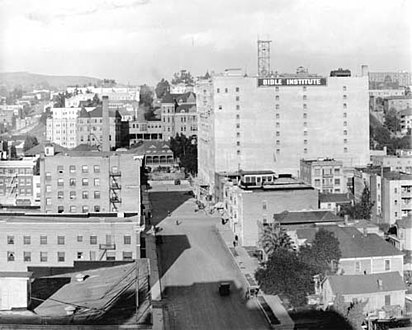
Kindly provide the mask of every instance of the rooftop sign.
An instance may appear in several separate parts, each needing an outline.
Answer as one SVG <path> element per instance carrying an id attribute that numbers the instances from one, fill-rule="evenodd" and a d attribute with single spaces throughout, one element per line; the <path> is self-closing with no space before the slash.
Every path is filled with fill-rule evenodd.
<path id="1" fill-rule="evenodd" d="M 327 86 L 327 78 L 323 77 L 307 77 L 309 78 L 301 77 L 297 77 L 295 78 L 258 78 L 257 83 L 259 88 L 260 87 L 285 86 Z"/>

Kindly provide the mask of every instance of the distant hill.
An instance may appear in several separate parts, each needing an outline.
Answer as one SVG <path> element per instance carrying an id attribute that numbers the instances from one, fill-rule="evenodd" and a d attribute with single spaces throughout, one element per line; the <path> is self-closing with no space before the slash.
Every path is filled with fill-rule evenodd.
<path id="1" fill-rule="evenodd" d="M 9 90 L 10 90 L 17 86 L 21 86 L 25 91 L 30 91 L 34 89 L 60 89 L 58 90 L 64 89 L 68 86 L 76 86 L 74 85 L 82 86 L 92 84 L 100 84 L 103 80 L 97 78 L 81 76 L 59 76 L 36 74 L 25 72 L 0 72 L 0 86 L 3 85 Z"/>

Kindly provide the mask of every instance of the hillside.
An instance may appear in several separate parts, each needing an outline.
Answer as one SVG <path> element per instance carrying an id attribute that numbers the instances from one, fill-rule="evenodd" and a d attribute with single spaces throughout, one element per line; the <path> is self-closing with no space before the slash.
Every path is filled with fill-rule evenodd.
<path id="1" fill-rule="evenodd" d="M 73 86 L 77 85 L 81 86 L 91 84 L 99 84 L 102 80 L 97 78 L 81 76 L 59 76 L 36 74 L 25 72 L 0 72 L 0 86 L 5 86 L 8 90 L 12 90 L 15 87 L 20 85 L 25 91 L 30 91 L 34 89 L 43 89 L 41 88 L 50 89 L 64 89 L 68 86 Z"/>

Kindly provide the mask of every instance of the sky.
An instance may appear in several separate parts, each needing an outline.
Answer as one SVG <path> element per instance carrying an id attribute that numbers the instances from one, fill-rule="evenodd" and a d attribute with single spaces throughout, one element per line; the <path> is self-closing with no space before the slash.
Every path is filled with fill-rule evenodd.
<path id="1" fill-rule="evenodd" d="M 222 72 L 225 68 L 242 68 L 247 74 L 257 74 L 257 39 L 271 40 L 271 70 L 281 72 L 294 72 L 298 66 L 307 67 L 311 73 L 328 74 L 330 70 L 341 67 L 359 73 L 361 64 L 368 64 L 370 71 L 385 71 L 412 70 L 412 21 L 409 16 L 412 11 L 412 1 L 404 0 L 187 0 L 0 0 L 0 72 L 27 71 L 33 73 L 60 75 L 79 75 L 113 79 L 125 83 L 154 85 L 162 78 L 170 80 L 174 72 L 187 68 L 193 75 L 201 75 L 208 71 Z"/>

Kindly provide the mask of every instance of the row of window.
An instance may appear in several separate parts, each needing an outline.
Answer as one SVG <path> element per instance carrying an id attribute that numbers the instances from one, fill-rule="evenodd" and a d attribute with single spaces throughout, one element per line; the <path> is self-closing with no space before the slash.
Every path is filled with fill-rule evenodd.
<path id="1" fill-rule="evenodd" d="M 5 189 L 1 188 L 0 189 L 0 196 L 2 196 L 10 193 L 11 192 L 16 193 L 19 195 L 31 196 L 32 194 L 32 189 L 30 188 L 25 188 L 27 189 L 21 188 L 16 188 L 16 189 L 14 192 L 12 188 L 9 187 Z"/>
<path id="2" fill-rule="evenodd" d="M 87 165 L 82 165 L 80 169 L 81 169 L 81 173 L 89 173 L 89 166 Z M 76 173 L 77 169 L 75 165 L 69 165 L 69 172 L 72 174 Z M 59 174 L 63 174 L 64 172 L 64 167 L 63 165 L 59 165 L 58 167 L 57 165 L 57 173 Z M 93 165 L 92 170 L 93 168 L 93 173 L 100 173 L 100 165 Z M 112 167 L 112 170 L 116 170 L 117 172 L 117 167 Z"/>
<path id="3" fill-rule="evenodd" d="M 16 242 L 16 236 L 14 235 L 7 235 L 7 244 L 10 245 L 14 245 Z M 32 241 L 32 237 L 28 235 L 24 235 L 23 238 L 23 244 L 26 245 L 30 245 Z M 99 238 L 95 235 L 90 235 L 89 237 L 89 241 L 91 245 L 96 245 Z M 40 235 L 40 245 L 44 245 L 48 244 L 48 236 L 46 235 Z M 128 245 L 132 244 L 131 243 L 131 236 L 129 235 L 124 235 L 123 238 L 123 244 Z M 58 245 L 64 245 L 66 240 L 65 241 L 65 236 L 57 236 L 57 240 L 56 240 Z M 82 235 L 77 235 L 76 240 L 79 244 L 80 243 L 84 242 L 84 236 Z M 112 235 L 106 235 L 106 242 L 112 242 L 113 238 Z"/>
<path id="4" fill-rule="evenodd" d="M 133 253 L 129 251 L 123 251 L 122 256 L 124 261 L 129 261 L 133 260 Z M 106 251 L 106 261 L 116 261 L 116 253 L 112 251 Z M 32 262 L 32 252 L 24 251 L 23 254 L 23 262 Z M 16 253 L 13 251 L 7 251 L 7 261 L 12 262 L 16 261 Z M 48 252 L 39 252 L 39 258 L 40 262 L 48 262 Z M 57 262 L 65 262 L 66 260 L 65 252 L 57 252 Z M 85 260 L 85 252 L 77 252 L 76 256 L 78 260 Z M 96 260 L 96 251 L 90 251 L 90 260 Z"/>
<path id="5" fill-rule="evenodd" d="M 240 88 L 238 87 L 236 87 L 235 90 L 236 92 L 240 92 Z M 220 88 L 217 88 L 216 93 L 220 93 L 221 92 Z M 224 92 L 227 93 L 229 92 L 228 88 L 226 88 L 225 87 Z"/>
<path id="6" fill-rule="evenodd" d="M 69 186 L 71 187 L 75 187 L 77 182 L 76 178 L 69 178 Z M 89 186 L 89 178 L 82 178 L 81 181 L 81 185 L 84 186 Z M 57 178 L 57 186 L 62 187 L 64 186 L 64 180 L 63 178 L 59 178 L 58 180 Z M 94 186 L 100 186 L 100 178 L 94 178 L 93 181 Z M 52 192 L 52 188 L 51 185 L 46 185 L 46 192 Z M 46 175 L 46 180 L 47 178 L 47 173 Z M 47 180 L 51 180 L 51 178 Z"/>
<path id="7" fill-rule="evenodd" d="M 82 213 L 87 213 L 90 211 L 90 207 L 88 205 L 84 205 L 78 208 L 78 207 L 74 205 L 70 205 L 72 206 L 69 206 L 70 213 L 77 213 L 81 210 Z M 66 210 L 65 209 L 63 205 L 58 205 L 57 207 L 57 211 L 58 213 L 62 213 Z M 96 205 L 94 206 L 93 207 L 93 212 L 99 212 L 101 211 L 101 207 L 100 205 Z M 50 198 L 46 198 L 46 206 L 51 206 L 52 204 L 52 199 Z"/>
<path id="8" fill-rule="evenodd" d="M 3 174 L 33 174 L 33 168 L 0 168 L 0 175 Z"/>
<path id="9" fill-rule="evenodd" d="M 70 201 L 76 199 L 76 191 L 70 191 L 69 194 Z M 82 191 L 82 199 L 89 199 L 89 191 Z M 94 191 L 93 193 L 94 199 L 100 199 L 101 195 L 100 191 Z M 57 199 L 64 199 L 64 191 L 58 191 L 57 194 Z"/>

